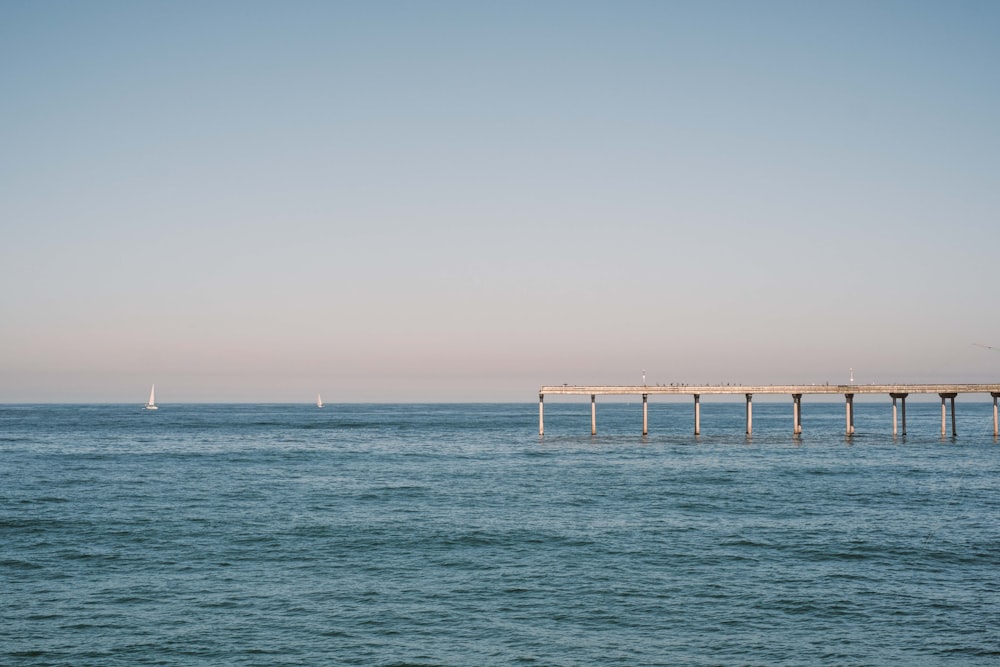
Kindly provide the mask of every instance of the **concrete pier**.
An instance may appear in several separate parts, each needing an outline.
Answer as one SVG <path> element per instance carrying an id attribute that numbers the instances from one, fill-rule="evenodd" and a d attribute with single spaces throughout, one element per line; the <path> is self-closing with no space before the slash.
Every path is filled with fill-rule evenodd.
<path id="1" fill-rule="evenodd" d="M 911 394 L 939 394 L 942 402 L 941 412 L 942 416 L 941 433 L 945 437 L 947 423 L 946 400 L 950 399 L 952 436 L 957 436 L 955 406 L 955 399 L 959 393 L 989 393 L 993 398 L 994 437 L 1000 437 L 1000 414 L 997 409 L 1000 396 L 1000 384 L 922 384 L 900 385 L 823 385 L 682 385 L 660 386 L 542 386 L 539 391 L 539 435 L 544 436 L 544 398 L 545 394 L 566 395 L 591 395 L 591 434 L 596 435 L 596 395 L 641 395 L 643 403 L 642 434 L 648 435 L 648 395 L 689 395 L 694 397 L 694 435 L 701 435 L 701 395 L 744 395 L 746 402 L 746 435 L 752 435 L 752 398 L 754 394 L 791 395 L 793 399 L 793 435 L 802 434 L 801 400 L 803 395 L 842 394 L 845 398 L 846 435 L 854 435 L 854 395 L 859 394 L 887 394 L 892 400 L 892 434 L 897 435 L 897 400 L 901 401 L 902 435 L 907 434 L 906 413 L 906 398 Z"/>

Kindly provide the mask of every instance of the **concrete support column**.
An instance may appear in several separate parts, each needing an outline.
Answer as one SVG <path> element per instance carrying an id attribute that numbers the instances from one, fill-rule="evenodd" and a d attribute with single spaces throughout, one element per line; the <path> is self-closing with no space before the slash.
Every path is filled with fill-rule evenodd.
<path id="1" fill-rule="evenodd" d="M 696 394 L 694 396 L 694 432 L 695 436 L 700 435 L 700 395 Z"/>
<path id="2" fill-rule="evenodd" d="M 1000 398 L 1000 393 L 992 392 L 990 393 L 993 398 L 993 422 L 994 438 L 1000 436 L 1000 418 L 1000 413 L 998 413 L 998 398 Z"/>
<path id="3" fill-rule="evenodd" d="M 645 436 L 648 434 L 648 401 L 647 403 L 648 394 L 642 394 L 643 406 L 643 422 L 642 435 Z"/>
<path id="4" fill-rule="evenodd" d="M 941 400 L 941 437 L 943 438 L 946 434 L 946 406 L 944 394 L 940 394 Z"/>
<path id="5" fill-rule="evenodd" d="M 892 434 L 894 438 L 897 437 L 898 430 L 897 427 L 897 399 L 895 395 L 892 395 Z"/>
<path id="6" fill-rule="evenodd" d="M 855 433 L 854 424 L 854 415 L 853 404 L 854 394 L 845 394 L 846 424 L 846 433 L 849 437 Z"/>
<path id="7" fill-rule="evenodd" d="M 596 436 L 596 395 L 591 394 L 591 434 Z"/>
<path id="8" fill-rule="evenodd" d="M 793 394 L 793 435 L 799 435 L 802 433 L 801 418 L 801 402 L 802 394 Z"/>
<path id="9" fill-rule="evenodd" d="M 956 414 L 955 405 L 956 394 L 952 393 L 950 396 L 951 420 L 952 426 L 952 435 L 957 436 L 956 418 Z"/>
<path id="10" fill-rule="evenodd" d="M 906 404 L 906 400 L 907 394 L 900 394 L 901 400 L 902 435 L 905 436 L 907 435 Z"/>
<path id="11" fill-rule="evenodd" d="M 941 434 L 943 438 L 946 434 L 946 399 L 950 399 L 951 409 L 951 414 L 952 436 L 957 436 L 955 412 L 955 399 L 958 393 L 940 393 L 941 401 Z"/>
<path id="12" fill-rule="evenodd" d="M 952 433 L 953 436 L 957 436 L 956 422 L 955 417 L 955 401 L 956 393 L 940 393 L 941 401 L 941 435 L 943 438 L 946 434 L 946 399 L 950 399 L 951 403 L 951 411 Z"/>
<path id="13" fill-rule="evenodd" d="M 752 432 L 752 394 L 748 393 L 744 396 L 746 396 L 746 434 L 751 436 Z"/>
<path id="14" fill-rule="evenodd" d="M 544 394 L 539 393 L 539 435 L 542 436 L 544 435 L 544 407 L 543 409 Z"/>
<path id="15" fill-rule="evenodd" d="M 908 395 L 907 393 L 891 393 L 890 395 L 892 399 L 892 409 L 893 437 L 896 437 L 898 432 L 897 425 L 897 399 L 901 399 L 902 409 L 902 434 L 906 436 L 905 400 Z"/>

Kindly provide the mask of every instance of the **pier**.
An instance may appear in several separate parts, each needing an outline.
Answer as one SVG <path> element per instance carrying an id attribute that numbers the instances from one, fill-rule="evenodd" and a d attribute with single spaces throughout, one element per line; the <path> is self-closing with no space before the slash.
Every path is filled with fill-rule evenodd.
<path id="1" fill-rule="evenodd" d="M 845 400 L 845 433 L 849 436 L 854 434 L 854 396 L 860 394 L 882 394 L 892 399 L 892 435 L 900 434 L 898 418 L 901 412 L 901 433 L 906 436 L 906 398 L 911 394 L 938 394 L 941 399 L 941 436 L 947 433 L 947 402 L 950 401 L 951 434 L 956 437 L 955 399 L 960 394 L 990 394 L 993 399 L 993 437 L 1000 437 L 1000 421 L 998 413 L 998 399 L 1000 395 L 1000 384 L 968 384 L 846 385 L 704 385 L 700 386 L 679 384 L 668 386 L 568 386 L 542 386 L 539 391 L 539 436 L 544 435 L 544 395 L 589 395 L 591 400 L 591 435 L 597 435 L 596 397 L 600 395 L 633 395 L 642 397 L 642 435 L 648 435 L 648 399 L 650 395 L 693 396 L 694 435 L 701 435 L 701 395 L 743 395 L 746 401 L 745 420 L 747 436 L 752 434 L 752 399 L 755 394 L 774 395 L 789 395 L 792 399 L 792 426 L 794 435 L 802 434 L 801 404 L 803 395 L 843 395 Z"/>

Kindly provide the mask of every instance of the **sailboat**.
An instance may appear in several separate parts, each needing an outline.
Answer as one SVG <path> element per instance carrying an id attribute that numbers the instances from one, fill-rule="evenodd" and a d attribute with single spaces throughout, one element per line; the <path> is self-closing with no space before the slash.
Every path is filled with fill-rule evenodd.
<path id="1" fill-rule="evenodd" d="M 148 410 L 156 410 L 159 408 L 155 403 L 155 384 L 151 386 L 151 390 L 148 402 L 144 407 Z"/>
<path id="2" fill-rule="evenodd" d="M 316 404 L 317 408 L 323 408 L 324 406 L 320 394 L 317 394 L 317 399 Z"/>

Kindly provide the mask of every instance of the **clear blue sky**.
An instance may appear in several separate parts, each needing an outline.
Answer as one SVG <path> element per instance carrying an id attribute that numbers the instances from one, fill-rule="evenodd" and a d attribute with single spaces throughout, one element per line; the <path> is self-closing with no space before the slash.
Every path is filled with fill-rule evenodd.
<path id="1" fill-rule="evenodd" d="M 1000 381 L 1000 354 L 970 344 L 1000 345 L 997 271 L 1000 241 L 1000 2 L 900 2 L 5 2 L 0 10 L 0 401 L 142 401 L 154 381 L 161 401 L 306 401 L 435 400 L 532 400 L 541 383 L 638 384 L 644 368 L 649 382 L 844 382 L 853 366 L 857 382 Z"/>

